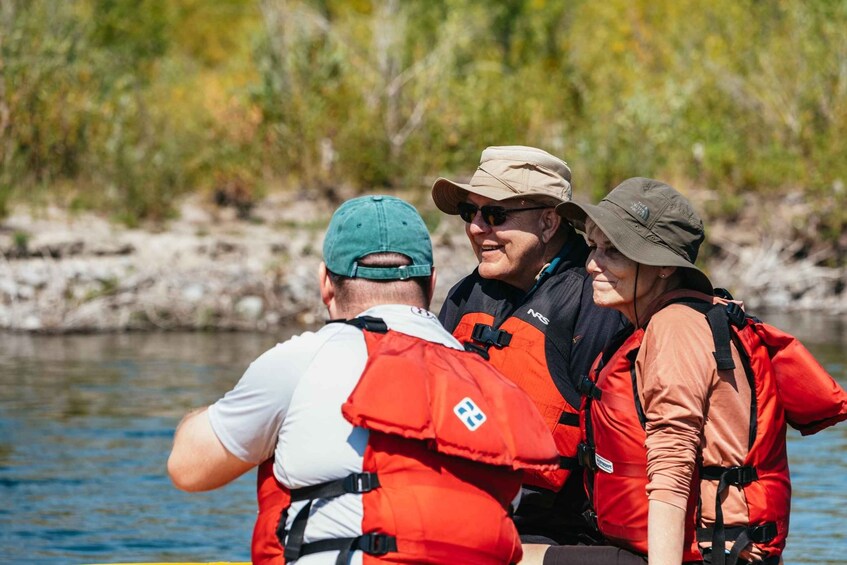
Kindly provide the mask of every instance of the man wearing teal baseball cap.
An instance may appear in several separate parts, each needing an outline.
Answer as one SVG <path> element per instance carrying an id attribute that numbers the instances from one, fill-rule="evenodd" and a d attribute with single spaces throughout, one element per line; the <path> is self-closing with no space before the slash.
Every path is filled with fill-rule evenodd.
<path id="1" fill-rule="evenodd" d="M 178 426 L 167 468 L 176 487 L 199 492 L 222 486 L 258 465 L 258 516 L 252 540 L 253 563 L 362 563 L 363 554 L 380 555 L 383 562 L 472 563 L 517 563 L 523 550 L 510 514 L 510 505 L 518 493 L 524 470 L 539 471 L 553 468 L 558 461 L 555 443 L 531 400 L 477 354 L 466 351 L 428 309 L 435 281 L 431 240 L 419 213 L 410 204 L 391 196 L 365 196 L 342 203 L 331 219 L 324 240 L 318 287 L 331 319 L 320 331 L 303 333 L 269 350 L 252 363 L 236 386 L 212 406 L 188 414 Z"/>

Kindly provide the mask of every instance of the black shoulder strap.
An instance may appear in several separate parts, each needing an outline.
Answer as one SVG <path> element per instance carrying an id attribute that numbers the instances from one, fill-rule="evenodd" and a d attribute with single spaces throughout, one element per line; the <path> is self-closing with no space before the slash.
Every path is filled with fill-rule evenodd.
<path id="1" fill-rule="evenodd" d="M 715 305 L 706 312 L 706 316 L 713 336 L 715 350 L 713 354 L 716 361 L 718 370 L 731 370 L 735 368 L 730 345 L 731 336 L 727 308 L 722 305 Z"/>
<path id="2" fill-rule="evenodd" d="M 735 366 L 730 345 L 732 337 L 730 323 L 740 328 L 744 326 L 745 315 L 739 304 L 732 302 L 725 305 L 721 304 L 713 304 L 694 298 L 683 298 L 672 302 L 684 304 L 704 314 L 707 319 L 713 337 L 714 349 L 713 353 L 718 370 L 734 370 Z M 717 296 L 732 298 L 728 292 L 721 289 L 717 289 L 723 292 Z"/>
<path id="3" fill-rule="evenodd" d="M 344 323 L 356 327 L 360 329 L 378 333 L 385 333 L 388 331 L 388 327 L 382 318 L 368 316 L 362 316 L 352 319 L 338 319 L 330 320 L 326 323 Z"/>

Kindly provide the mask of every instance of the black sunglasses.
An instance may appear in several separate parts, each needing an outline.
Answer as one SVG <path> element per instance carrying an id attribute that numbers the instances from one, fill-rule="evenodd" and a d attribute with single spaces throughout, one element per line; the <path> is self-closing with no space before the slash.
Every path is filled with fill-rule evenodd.
<path id="1" fill-rule="evenodd" d="M 464 202 L 457 204 L 458 213 L 462 220 L 470 224 L 476 215 L 477 211 L 480 211 L 483 221 L 490 226 L 499 226 L 506 222 L 509 214 L 519 212 L 545 209 L 551 206 L 539 206 L 523 208 L 507 208 L 500 206 L 486 205 L 479 207 L 471 203 Z"/>

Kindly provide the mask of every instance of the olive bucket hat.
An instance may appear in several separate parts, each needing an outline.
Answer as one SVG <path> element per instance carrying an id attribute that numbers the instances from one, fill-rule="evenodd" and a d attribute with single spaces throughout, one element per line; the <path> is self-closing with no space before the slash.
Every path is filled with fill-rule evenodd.
<path id="1" fill-rule="evenodd" d="M 560 204 L 556 209 L 559 214 L 584 233 L 586 218 L 590 218 L 622 254 L 635 262 L 652 266 L 674 266 L 684 269 L 686 286 L 712 295 L 713 288 L 709 279 L 695 264 L 699 248 L 704 239 L 704 229 L 702 221 L 688 200 L 672 187 L 657 180 L 638 177 L 624 180 L 596 205 L 579 204 L 571 202 Z"/>
<path id="2" fill-rule="evenodd" d="M 432 199 L 440 210 L 448 214 L 454 215 L 458 214 L 458 205 L 467 200 L 468 193 L 476 194 L 499 201 L 515 198 L 529 198 L 542 204 L 552 206 L 571 200 L 571 170 L 565 162 L 543 150 L 525 146 L 497 146 L 486 148 L 482 153 L 479 165 L 468 184 L 459 183 L 443 178 L 438 178 L 432 186 Z"/>

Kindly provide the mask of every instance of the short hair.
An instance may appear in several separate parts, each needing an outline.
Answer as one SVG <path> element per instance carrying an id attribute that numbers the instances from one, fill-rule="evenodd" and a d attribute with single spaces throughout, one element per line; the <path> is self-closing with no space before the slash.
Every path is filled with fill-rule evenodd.
<path id="1" fill-rule="evenodd" d="M 336 300 L 347 309 L 362 311 L 379 304 L 405 304 L 430 308 L 429 284 L 432 276 L 417 277 L 401 280 L 394 279 L 378 280 L 344 276 L 328 271 L 328 275 L 335 289 Z M 403 254 L 388 252 L 371 254 L 361 258 L 357 263 L 362 266 L 373 267 L 397 267 L 411 264 L 411 260 Z"/>

